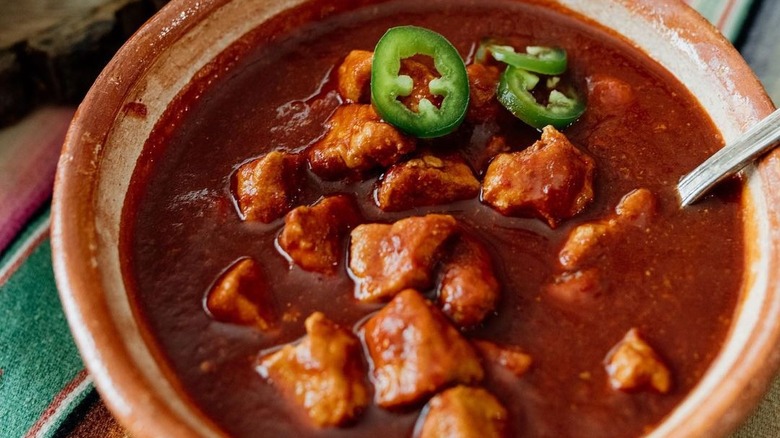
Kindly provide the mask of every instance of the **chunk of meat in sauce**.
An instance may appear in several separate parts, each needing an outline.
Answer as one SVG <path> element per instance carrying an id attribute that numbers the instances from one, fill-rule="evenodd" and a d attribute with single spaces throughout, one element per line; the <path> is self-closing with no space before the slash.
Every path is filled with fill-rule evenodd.
<path id="1" fill-rule="evenodd" d="M 442 246 L 457 231 L 457 221 L 450 215 L 431 214 L 420 217 L 411 217 L 399 220 L 393 224 L 363 224 L 351 231 L 349 266 L 356 282 L 355 297 L 362 301 L 378 301 L 389 298 L 406 288 L 429 289 L 433 284 L 433 269 L 439 259 Z"/>
<path id="2" fill-rule="evenodd" d="M 634 104 L 636 97 L 633 88 L 627 83 L 617 78 L 602 74 L 589 77 L 587 81 L 588 91 L 588 104 L 590 108 L 590 113 L 597 114 L 601 117 L 620 116 L 625 114 L 628 107 Z"/>
<path id="3" fill-rule="evenodd" d="M 569 270 L 575 270 L 587 264 L 603 254 L 603 252 L 607 247 L 607 237 L 612 234 L 617 222 L 613 220 L 602 223 L 602 222 L 585 223 L 577 226 L 570 233 L 563 247 L 559 253 L 559 262 L 562 267 Z"/>
<path id="4" fill-rule="evenodd" d="M 460 385 L 447 390 L 433 397 L 429 402 L 427 412 L 421 429 L 420 438 L 437 438 L 441 437 L 456 438 L 499 438 L 507 436 L 507 427 L 508 413 L 499 401 L 493 395 L 483 388 L 469 387 Z"/>
<path id="5" fill-rule="evenodd" d="M 649 344 L 640 337 L 636 328 L 631 328 L 624 337 L 609 353 L 605 361 L 605 366 L 611 386 L 617 390 L 628 391 L 644 389 L 652 389 L 660 393 L 667 393 L 671 387 L 671 373 L 667 367 Z"/>
<path id="6" fill-rule="evenodd" d="M 658 207 L 656 198 L 650 190 L 644 188 L 640 188 L 632 191 L 622 197 L 615 209 L 616 215 L 621 223 L 635 227 L 640 228 L 646 227 L 655 215 Z"/>
<path id="7" fill-rule="evenodd" d="M 545 292 L 561 303 L 574 304 L 578 306 L 592 302 L 594 298 L 600 294 L 601 290 L 601 285 L 600 270 L 596 268 L 592 268 L 583 270 L 567 271 L 555 276 L 552 283 L 545 285 Z"/>
<path id="8" fill-rule="evenodd" d="M 338 69 L 338 81 L 337 88 L 340 95 L 349 102 L 358 103 L 370 103 L 371 99 L 370 92 L 370 83 L 372 67 L 373 52 L 361 50 L 352 50 L 346 57 Z M 427 99 L 438 107 L 441 99 L 431 94 L 428 87 L 430 81 L 437 78 L 435 71 L 423 63 L 410 58 L 402 59 L 399 74 L 409 76 L 413 82 L 412 93 L 408 96 L 403 96 L 398 99 L 413 111 L 417 112 L 420 100 Z"/>
<path id="9" fill-rule="evenodd" d="M 499 345 L 489 341 L 481 340 L 471 342 L 488 365 L 488 369 L 499 369 L 508 371 L 512 375 L 518 378 L 523 376 L 530 368 L 533 362 L 532 357 L 521 349 L 515 346 Z"/>
<path id="10" fill-rule="evenodd" d="M 273 151 L 243 165 L 236 171 L 236 199 L 244 220 L 268 223 L 281 217 L 292 208 L 296 199 L 302 178 L 302 159 L 299 155 Z"/>
<path id="11" fill-rule="evenodd" d="M 415 290 L 408 289 L 401 292 L 381 310 L 367 321 L 363 329 L 366 348 L 373 364 L 372 375 L 375 388 L 375 401 L 382 407 L 395 407 L 420 401 L 444 387 L 456 383 L 472 383 L 481 381 L 485 373 L 474 349 L 450 323 L 442 312 Z"/>
<path id="12" fill-rule="evenodd" d="M 490 255 L 484 245 L 474 237 L 464 234 L 452 248 L 450 254 L 443 261 L 441 269 L 441 277 L 438 294 L 438 301 L 444 313 L 456 324 L 465 328 L 474 326 L 482 322 L 487 315 L 494 310 L 499 299 L 500 287 L 495 275 Z"/>
<path id="13" fill-rule="evenodd" d="M 508 216 L 536 216 L 545 220 L 554 229 L 562 220 L 572 217 L 584 209 L 593 199 L 593 177 L 595 166 L 594 160 L 570 143 L 566 137 L 551 126 L 546 126 L 543 131 L 541 139 L 528 148 L 519 152 L 500 154 L 496 156 L 489 166 L 484 179 L 482 193 L 483 201 L 501 213 Z"/>
<path id="14" fill-rule="evenodd" d="M 339 179 L 352 172 L 362 172 L 377 167 L 387 167 L 397 162 L 405 155 L 413 151 L 417 145 L 413 139 L 402 134 L 393 126 L 382 121 L 371 105 L 355 104 L 348 104 L 339 107 L 327 122 L 327 132 L 324 138 L 315 144 L 307 151 L 309 163 L 313 172 L 324 179 Z"/>
<path id="15" fill-rule="evenodd" d="M 223 273 L 210 290 L 206 299 L 206 307 L 209 314 L 217 321 L 241 325 L 252 326 L 264 331 L 271 329 L 274 323 L 275 314 L 272 293 L 259 265 L 251 258 L 243 258 L 232 265 Z"/>
<path id="16" fill-rule="evenodd" d="M 305 270 L 329 274 L 333 274 L 342 258 L 341 243 L 346 233 L 362 221 L 358 208 L 353 198 L 347 195 L 334 195 L 322 199 L 311 207 L 301 206 L 294 209 L 285 216 L 285 223 L 279 238 L 279 245 L 293 262 Z"/>
<path id="17" fill-rule="evenodd" d="M 315 312 L 306 319 L 305 324 L 307 335 L 296 345 L 287 345 L 280 350 L 261 359 L 257 369 L 260 374 L 266 378 L 286 396 L 303 409 L 314 424 L 321 427 L 339 426 L 356 418 L 370 402 L 369 391 L 365 377 L 366 370 L 363 362 L 360 342 L 352 332 L 339 326 L 326 318 L 321 312 Z"/>
<path id="18" fill-rule="evenodd" d="M 352 50 L 346 57 L 338 69 L 338 92 L 347 102 L 362 103 L 366 103 L 370 102 L 370 83 L 373 52 L 361 50 Z"/>
<path id="19" fill-rule="evenodd" d="M 439 205 L 460 200 L 472 198 L 478 195 L 480 188 L 480 184 L 467 164 L 458 154 L 449 154 L 439 157 L 429 153 L 425 153 L 421 156 L 392 166 L 384 176 L 380 183 L 376 193 L 377 204 L 384 211 L 400 211 L 422 206 Z"/>
<path id="20" fill-rule="evenodd" d="M 625 195 L 615 208 L 615 214 L 608 219 L 586 223 L 579 225 L 572 230 L 559 253 L 559 263 L 565 270 L 577 270 L 592 263 L 603 254 L 610 245 L 624 233 L 627 227 L 645 228 L 656 212 L 656 203 L 655 196 L 647 189 L 641 188 L 632 191 Z"/>
<path id="21" fill-rule="evenodd" d="M 496 119 L 499 114 L 503 111 L 503 108 L 496 98 L 496 91 L 500 75 L 499 69 L 493 66 L 476 63 L 466 67 L 469 83 L 470 99 L 466 117 L 471 123 L 482 123 Z"/>

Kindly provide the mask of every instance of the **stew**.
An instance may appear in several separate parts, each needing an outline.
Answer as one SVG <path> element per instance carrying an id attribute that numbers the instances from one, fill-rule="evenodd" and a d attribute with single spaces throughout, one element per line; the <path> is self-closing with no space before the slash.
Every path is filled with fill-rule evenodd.
<path id="1" fill-rule="evenodd" d="M 679 209 L 675 186 L 678 178 L 723 145 L 721 137 L 693 96 L 660 66 L 614 34 L 558 10 L 508 0 L 396 0 L 380 3 L 314 0 L 270 20 L 205 68 L 160 119 L 142 154 L 123 213 L 124 272 L 151 340 L 187 398 L 226 432 L 236 436 L 412 436 L 625 437 L 641 435 L 663 420 L 698 382 L 725 339 L 743 279 L 739 182 L 732 183 L 692 208 Z M 387 29 L 411 25 L 435 31 L 451 43 L 466 66 L 469 97 L 463 122 L 426 125 L 420 134 L 371 105 L 371 82 L 379 76 L 374 50 Z M 545 88 L 570 87 L 567 122 L 523 123 L 498 101 L 495 91 L 516 66 L 474 52 L 486 40 L 497 46 L 498 58 L 530 52 L 567 60 L 564 73 L 533 73 Z M 427 84 L 448 77 L 434 52 L 412 52 L 395 59 L 398 76 L 411 79 L 411 86 L 390 103 L 412 113 L 446 111 L 448 97 L 437 96 Z M 556 97 L 533 90 L 520 103 L 545 115 Z"/>

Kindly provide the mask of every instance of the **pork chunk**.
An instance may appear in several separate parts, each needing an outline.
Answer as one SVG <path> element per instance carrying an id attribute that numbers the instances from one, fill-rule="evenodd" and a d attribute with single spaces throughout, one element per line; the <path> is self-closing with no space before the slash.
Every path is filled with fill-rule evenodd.
<path id="1" fill-rule="evenodd" d="M 373 52 L 361 50 L 352 50 L 338 68 L 338 92 L 347 101 L 353 103 L 370 103 L 370 83 L 372 67 Z M 438 77 L 432 69 L 422 63 L 410 58 L 402 59 L 399 74 L 409 76 L 413 82 L 413 89 L 409 96 L 401 97 L 400 101 L 413 111 L 417 111 L 420 100 L 426 99 L 438 106 L 441 99 L 431 94 L 429 90 L 429 82 Z"/>
<path id="2" fill-rule="evenodd" d="M 355 297 L 362 301 L 379 301 L 390 298 L 402 290 L 409 288 L 428 289 L 433 285 L 433 269 L 440 256 L 440 248 L 457 230 L 457 221 L 449 215 L 430 214 L 422 217 L 411 217 L 400 220 L 391 225 L 387 224 L 366 224 L 356 227 L 351 233 L 349 266 L 356 283 Z"/>
<path id="3" fill-rule="evenodd" d="M 369 391 L 365 378 L 366 371 L 362 359 L 360 342 L 352 332 L 339 326 L 326 318 L 322 313 L 315 312 L 305 320 L 306 336 L 296 345 L 287 345 L 280 350 L 261 359 L 257 369 L 259 373 L 282 392 L 290 400 L 305 410 L 312 422 L 319 427 L 327 427 L 341 425 L 357 417 L 370 402 Z"/>
<path id="4" fill-rule="evenodd" d="M 532 364 L 532 357 L 519 348 L 514 346 L 499 345 L 489 341 L 479 340 L 471 342 L 489 366 L 496 367 L 507 371 L 518 378 L 523 376 L 530 368 Z"/>
<path id="5" fill-rule="evenodd" d="M 305 206 L 297 207 L 285 216 L 285 223 L 279 238 L 279 245 L 291 260 L 305 270 L 328 274 L 333 274 L 342 258 L 341 243 L 346 233 L 362 221 L 356 204 L 351 196 L 343 195 L 335 195 L 324 198 L 311 207 Z"/>
<path id="6" fill-rule="evenodd" d="M 655 197 L 649 189 L 639 188 L 630 192 L 623 197 L 615 208 L 616 215 L 620 222 L 632 226 L 640 228 L 647 226 L 657 211 L 657 202 Z"/>
<path id="7" fill-rule="evenodd" d="M 361 50 L 352 50 L 339 67 L 337 72 L 338 78 L 338 92 L 347 102 L 362 103 L 366 103 L 370 102 L 370 91 L 369 87 L 370 83 L 373 52 Z"/>
<path id="8" fill-rule="evenodd" d="M 496 119 L 497 115 L 503 110 L 496 98 L 496 91 L 500 75 L 499 69 L 493 66 L 489 66 L 482 64 L 472 64 L 466 67 L 470 88 L 470 99 L 468 108 L 466 118 L 473 123 L 481 123 Z"/>
<path id="9" fill-rule="evenodd" d="M 402 157 L 415 149 L 415 141 L 399 132 L 396 128 L 382 121 L 371 105 L 349 104 L 339 107 L 327 122 L 327 132 L 324 138 L 316 143 L 307 151 L 309 163 L 313 172 L 322 178 L 331 180 L 341 178 L 352 172 L 362 172 L 377 167 L 387 167 L 395 163 Z"/>
<path id="10" fill-rule="evenodd" d="M 479 324 L 488 314 L 494 310 L 499 297 L 500 288 L 494 272 L 491 258 L 486 248 L 475 238 L 464 234 L 452 249 L 450 255 L 442 262 L 438 300 L 439 304 L 446 315 L 456 324 L 465 328 Z"/>
<path id="11" fill-rule="evenodd" d="M 619 79 L 608 75 L 599 74 L 588 78 L 587 82 L 588 88 L 588 105 L 593 108 L 592 113 L 609 116 L 617 116 L 624 115 L 627 108 L 636 102 L 636 96 L 632 87 L 627 83 Z"/>
<path id="12" fill-rule="evenodd" d="M 615 214 L 603 220 L 585 223 L 573 228 L 559 253 L 559 263 L 565 270 L 576 270 L 585 267 L 604 254 L 605 250 L 630 227 L 643 228 L 649 224 L 656 211 L 656 202 L 655 197 L 648 189 L 640 188 L 630 192 L 623 197 L 615 209 Z"/>
<path id="13" fill-rule="evenodd" d="M 292 208 L 299 190 L 299 185 L 302 179 L 302 160 L 298 155 L 274 151 L 241 166 L 236 173 L 236 200 L 244 220 L 268 223 L 281 217 Z"/>
<path id="14" fill-rule="evenodd" d="M 422 206 L 438 205 L 474 197 L 478 195 L 480 188 L 480 184 L 465 161 L 457 154 L 450 154 L 439 157 L 426 152 L 421 156 L 393 166 L 387 172 L 379 185 L 376 195 L 378 206 L 385 211 L 400 211 Z"/>
<path id="15" fill-rule="evenodd" d="M 465 386 L 461 385 L 447 390 L 435 396 L 429 402 L 426 416 L 421 429 L 420 438 L 437 438 L 441 437 L 456 438 L 499 438 L 507 436 L 507 424 L 508 414 L 506 410 L 496 398 L 485 389 Z"/>
<path id="16" fill-rule="evenodd" d="M 616 222 L 612 221 L 600 222 L 585 223 L 573 228 L 559 254 L 559 263 L 565 269 L 570 270 L 574 270 L 586 265 L 602 255 L 607 246 L 608 238 L 613 232 Z"/>
<path id="17" fill-rule="evenodd" d="M 591 269 L 568 271 L 556 276 L 550 284 L 546 285 L 545 290 L 547 294 L 554 298 L 559 302 L 565 304 L 573 304 L 579 307 L 592 301 L 601 291 L 601 285 L 600 270 L 596 268 L 589 268 Z"/>
<path id="18" fill-rule="evenodd" d="M 671 374 L 668 368 L 652 348 L 639 335 L 637 329 L 631 328 L 624 337 L 609 353 L 605 360 L 605 367 L 612 387 L 617 390 L 628 391 L 644 389 L 652 389 L 660 393 L 667 393 L 671 387 Z"/>
<path id="19" fill-rule="evenodd" d="M 217 321 L 241 325 L 251 326 L 264 331 L 271 329 L 274 322 L 275 314 L 271 292 L 268 283 L 259 266 L 252 258 L 242 258 L 227 269 L 215 283 L 208 293 L 206 300 L 206 307 L 209 314 Z"/>
<path id="20" fill-rule="evenodd" d="M 483 201 L 501 213 L 508 216 L 534 216 L 543 218 L 553 229 L 563 220 L 573 216 L 582 211 L 593 198 L 593 177 L 595 165 L 593 159 L 572 145 L 564 135 L 551 126 L 546 126 L 543 131 L 541 139 L 525 150 L 519 152 L 500 154 L 493 159 L 485 175 L 482 192 Z"/>
<path id="21" fill-rule="evenodd" d="M 373 381 L 375 385 L 375 400 L 378 405 L 388 408 L 418 402 L 442 388 L 455 383 L 472 383 L 481 381 L 484 374 L 478 356 L 470 344 L 448 321 L 444 314 L 415 290 L 407 289 L 400 293 L 366 323 L 363 329 L 366 348 L 373 364 Z"/>

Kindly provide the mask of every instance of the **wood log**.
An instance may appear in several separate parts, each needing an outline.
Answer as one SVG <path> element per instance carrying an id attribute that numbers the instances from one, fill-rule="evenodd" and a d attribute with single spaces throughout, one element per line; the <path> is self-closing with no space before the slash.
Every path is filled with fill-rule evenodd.
<path id="1" fill-rule="evenodd" d="M 43 104 L 78 104 L 100 72 L 125 40 L 143 24 L 166 1 L 162 0 L 65 0 L 56 4 L 46 0 L 29 0 L 24 2 L 16 2 L 0 19 L 0 126 L 10 123 L 26 114 L 33 107 Z"/>

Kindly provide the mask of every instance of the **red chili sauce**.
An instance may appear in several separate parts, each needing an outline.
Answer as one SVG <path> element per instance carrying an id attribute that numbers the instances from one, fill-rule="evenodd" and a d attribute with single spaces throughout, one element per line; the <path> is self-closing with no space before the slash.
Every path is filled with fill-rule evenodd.
<path id="1" fill-rule="evenodd" d="M 279 251 L 276 242 L 284 222 L 282 217 L 267 224 L 242 220 L 235 203 L 234 173 L 241 165 L 272 150 L 302 152 L 325 134 L 325 122 L 342 102 L 335 89 L 335 70 L 352 49 L 370 50 L 389 27 L 411 24 L 441 32 L 470 64 L 478 41 L 492 36 L 523 45 L 560 46 L 569 53 L 569 78 L 589 101 L 585 115 L 562 133 L 595 161 L 594 199 L 582 212 L 552 228 L 540 219 L 503 216 L 475 198 L 447 204 L 388 213 L 375 206 L 374 189 L 384 169 L 367 173 L 362 180 L 346 179 L 326 182 L 307 170 L 296 205 L 310 205 L 325 194 L 353 194 L 365 223 L 392 221 L 433 212 L 451 214 L 488 248 L 502 292 L 497 307 L 480 325 L 462 331 L 463 337 L 519 347 L 534 359 L 530 371 L 518 378 L 487 376 L 481 384 L 507 408 L 507 434 L 520 437 L 563 436 L 629 437 L 645 433 L 664 418 L 697 383 L 719 350 L 728 330 L 743 278 L 743 248 L 738 184 L 733 184 L 694 206 L 680 210 L 675 185 L 680 177 L 723 145 L 720 136 L 693 96 L 659 65 L 608 31 L 555 11 L 511 1 L 401 0 L 351 9 L 352 2 L 305 5 L 271 20 L 201 72 L 201 78 L 173 103 L 148 142 L 137 168 L 123 219 L 125 270 L 139 313 L 163 361 L 198 408 L 232 436 L 411 436 L 425 401 L 398 409 L 383 409 L 372 403 L 353 421 L 340 427 L 319 428 L 308 422 L 305 413 L 255 370 L 262 353 L 297 340 L 305 334 L 303 321 L 316 310 L 350 331 L 384 305 L 360 303 L 354 297 L 355 284 L 347 271 L 348 233 L 343 239 L 344 258 L 334 275 L 316 274 L 291 265 Z M 644 227 L 626 230 L 597 261 L 602 286 L 595 295 L 573 302 L 545 292 L 558 271 L 558 254 L 573 227 L 610 217 L 623 195 L 637 188 L 646 188 L 657 198 L 657 216 Z M 216 321 L 204 310 L 204 297 L 226 268 L 244 256 L 259 260 L 280 319 L 271 331 Z M 652 390 L 622 391 L 611 388 L 604 363 L 607 353 L 634 327 L 671 371 L 672 387 L 665 395 Z M 500 131 L 512 151 L 521 151 L 539 139 L 539 132 L 517 120 L 487 123 L 466 122 L 453 134 L 420 143 L 433 150 L 460 151 L 481 181 L 485 172 L 478 159 L 490 136 Z M 607 77 L 631 88 L 631 104 L 610 101 L 612 95 L 594 92 L 594 84 Z"/>

